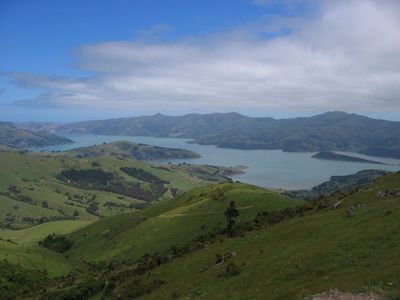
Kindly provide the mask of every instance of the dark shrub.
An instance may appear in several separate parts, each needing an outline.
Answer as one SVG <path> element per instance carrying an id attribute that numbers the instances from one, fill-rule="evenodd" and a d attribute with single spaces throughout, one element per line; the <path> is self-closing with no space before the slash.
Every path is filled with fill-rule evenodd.
<path id="1" fill-rule="evenodd" d="M 39 242 L 39 246 L 49 249 L 56 252 L 62 253 L 70 249 L 72 245 L 72 241 L 68 240 L 66 237 L 62 236 L 57 236 L 54 234 L 49 234 L 44 240 L 40 241 Z"/>

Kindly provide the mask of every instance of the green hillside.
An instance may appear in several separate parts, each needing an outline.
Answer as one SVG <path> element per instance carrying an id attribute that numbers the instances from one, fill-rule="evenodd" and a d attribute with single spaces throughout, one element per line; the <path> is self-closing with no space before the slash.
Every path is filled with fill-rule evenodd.
<path id="1" fill-rule="evenodd" d="M 334 196 L 306 204 L 299 202 L 296 208 L 279 209 L 297 204 L 290 200 L 284 205 L 285 197 L 253 187 L 234 184 L 221 184 L 190 192 L 176 200 L 169 200 L 144 210 L 141 215 L 126 214 L 122 219 L 110 217 L 81 229 L 69 236 L 76 244 L 68 253 L 73 257 L 83 255 L 83 249 L 91 243 L 97 243 L 98 248 L 85 249 L 96 258 L 104 250 L 111 253 L 114 258 L 107 263 L 96 263 L 86 275 L 63 278 L 50 285 L 46 293 L 35 294 L 48 299 L 68 299 L 72 297 L 98 299 L 298 299 L 333 289 L 354 293 L 363 292 L 384 295 L 390 299 L 398 299 L 400 292 L 398 277 L 400 273 L 400 256 L 399 221 L 400 213 L 399 195 L 400 173 L 384 176 L 364 189 L 340 199 Z M 230 199 L 237 201 L 241 220 L 237 228 L 238 232 L 235 237 L 229 237 L 221 231 L 212 231 L 211 226 L 224 222 L 223 209 L 213 218 L 214 211 L 225 208 Z M 245 210 L 249 203 L 264 203 L 252 212 Z M 187 216 L 187 221 L 168 226 L 165 220 L 183 220 Z M 210 228 L 202 234 L 202 222 Z M 171 231 L 165 242 L 161 237 Z M 147 251 L 138 260 L 137 254 Z M 169 240 L 174 246 L 167 248 Z M 128 244 L 134 247 L 125 248 Z"/>
<path id="2" fill-rule="evenodd" d="M 0 230 L 0 259 L 7 259 L 7 268 L 16 272 L 22 270 L 26 277 L 25 282 L 37 277 L 36 272 L 46 270 L 47 275 L 43 278 L 65 275 L 74 270 L 85 270 L 92 268 L 88 262 L 92 261 L 102 265 L 104 261 L 133 261 L 139 259 L 147 253 L 154 253 L 167 250 L 173 247 L 186 244 L 202 234 L 206 235 L 213 230 L 224 228 L 225 220 L 223 213 L 230 201 L 235 201 L 241 213 L 241 222 L 245 222 L 254 218 L 258 212 L 266 210 L 275 211 L 301 203 L 262 188 L 240 183 L 222 183 L 195 189 L 175 199 L 167 199 L 138 212 L 107 217 L 96 222 L 80 220 L 49 222 L 22 230 Z M 72 248 L 64 253 L 58 253 L 39 246 L 38 242 L 51 233 L 59 235 L 66 235 L 68 239 L 72 241 Z M 0 292 L 2 287 L 0 273 Z"/>
<path id="3" fill-rule="evenodd" d="M 301 218 L 295 218 L 264 229 L 246 233 L 244 237 L 225 239 L 223 243 L 218 242 L 209 245 L 205 248 L 161 266 L 144 275 L 161 280 L 165 284 L 142 299 L 158 299 L 163 295 L 180 295 L 182 299 L 195 297 L 213 299 L 302 299 L 309 295 L 335 288 L 341 290 L 354 292 L 365 291 L 385 291 L 391 300 L 400 298 L 400 285 L 398 280 L 400 272 L 400 249 L 399 228 L 400 208 L 399 197 L 393 196 L 379 198 L 375 195 L 381 190 L 399 189 L 400 185 L 400 174 L 393 174 L 380 179 L 372 186 L 345 198 L 339 209 L 326 208 L 317 213 Z M 235 255 L 229 261 L 240 267 L 240 273 L 235 276 L 219 276 L 229 262 L 215 268 L 216 253 L 222 254 L 234 251 Z M 349 207 L 357 207 L 353 217 L 347 217 Z"/>
<path id="4" fill-rule="evenodd" d="M 195 187 L 201 186 L 220 181 L 227 181 L 226 177 L 233 169 L 210 166 L 180 165 L 153 166 L 140 161 L 129 159 L 124 159 L 108 156 L 84 159 L 80 159 L 59 155 L 29 154 L 21 152 L 4 151 L 0 153 L 0 228 L 17 229 L 32 226 L 50 221 L 79 219 L 84 220 L 94 220 L 100 217 L 130 212 L 148 205 L 152 201 L 171 198 Z"/>
<path id="5" fill-rule="evenodd" d="M 118 142 L 106 143 L 104 144 L 80 148 L 67 151 L 62 154 L 71 155 L 80 158 L 85 158 L 105 156 L 112 156 L 126 158 L 133 158 L 139 160 L 173 159 L 182 159 L 199 158 L 200 155 L 192 151 L 184 149 L 168 148 L 135 143 L 127 141 L 116 141 Z"/>
<path id="6" fill-rule="evenodd" d="M 225 228 L 225 221 L 224 212 L 230 201 L 235 201 L 237 206 L 241 213 L 241 222 L 245 222 L 254 218 L 258 212 L 280 210 L 286 207 L 295 205 L 301 202 L 261 188 L 244 184 L 224 183 L 193 190 L 176 199 L 167 200 L 156 204 L 140 212 L 116 216 L 104 219 L 80 230 L 72 234 L 71 238 L 74 242 L 74 246 L 67 253 L 72 256 L 97 261 L 113 257 L 120 259 L 137 259 L 147 253 L 166 250 L 172 246 L 185 243 L 195 237 L 209 232 L 217 228 Z"/>
<path id="7" fill-rule="evenodd" d="M 400 173 L 388 174 L 373 181 L 354 192 L 338 193 L 306 202 L 289 198 L 283 194 L 246 184 L 227 181 L 223 174 L 230 171 L 212 166 L 180 165 L 152 166 L 140 161 L 107 156 L 84 159 L 57 155 L 43 155 L 4 151 L 0 157 L 1 212 L 4 218 L 3 228 L 26 228 L 21 230 L 0 229 L 0 298 L 71 299 L 305 299 L 309 296 L 334 289 L 353 293 L 366 292 L 397 300 L 400 296 L 400 251 L 399 227 L 400 207 Z M 156 201 L 141 200 L 124 195 L 148 186 L 160 192 L 162 187 L 169 189 Z M 227 231 L 226 210 L 233 200 L 239 214 L 232 231 Z M 136 204 L 141 210 L 112 205 L 107 202 Z M 213 180 L 226 181 L 210 185 Z M 94 211 L 92 202 L 98 202 Z"/>
<path id="8" fill-rule="evenodd" d="M 38 246 L 38 242 L 48 235 L 53 233 L 62 234 L 68 234 L 91 223 L 89 220 L 70 220 L 68 221 L 55 221 L 42 224 L 22 230 L 0 230 L 0 261 L 6 260 L 10 263 L 20 266 L 29 270 L 34 270 L 45 271 L 49 277 L 61 276 L 79 268 L 86 268 L 85 264 L 68 256 L 63 255 Z"/>

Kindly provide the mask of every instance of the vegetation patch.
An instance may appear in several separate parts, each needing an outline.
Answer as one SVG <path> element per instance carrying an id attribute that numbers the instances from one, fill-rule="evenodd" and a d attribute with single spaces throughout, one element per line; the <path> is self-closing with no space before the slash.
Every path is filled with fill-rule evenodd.
<path id="1" fill-rule="evenodd" d="M 41 271 L 37 270 L 33 270 L 27 269 L 19 265 L 13 264 L 3 259 L 0 263 L 0 299 L 4 300 L 13 299 L 17 299 L 22 297 L 33 290 L 42 288 L 44 286 L 48 283 L 48 278 L 46 272 Z"/>
<path id="2" fill-rule="evenodd" d="M 61 253 L 65 252 L 71 248 L 73 242 L 65 237 L 66 236 L 58 236 L 53 233 L 54 234 L 49 234 L 46 238 L 41 241 L 38 242 L 39 246 L 49 249 L 53 251 Z"/>
<path id="3" fill-rule="evenodd" d="M 69 169 L 61 172 L 58 176 L 59 179 L 68 184 L 87 189 L 94 189 L 116 193 L 137 199 L 147 201 L 152 201 L 156 200 L 168 190 L 163 185 L 157 184 L 152 184 L 150 189 L 148 190 L 141 187 L 140 183 L 128 182 L 121 177 L 115 174 L 98 169 L 79 170 L 73 169 Z M 91 203 L 90 213 L 97 215 L 95 205 Z"/>
<path id="4" fill-rule="evenodd" d="M 156 176 L 139 168 L 129 167 L 123 167 L 119 168 L 124 172 L 130 176 L 142 181 L 155 184 L 167 184 L 170 182 L 163 180 L 162 180 Z"/>
<path id="5" fill-rule="evenodd" d="M 109 172 L 104 171 L 99 169 L 79 170 L 73 169 L 65 170 L 60 173 L 58 177 L 59 179 L 67 182 L 71 181 L 81 186 L 91 186 L 95 187 L 109 184 L 111 180 L 115 179 L 115 175 Z"/>

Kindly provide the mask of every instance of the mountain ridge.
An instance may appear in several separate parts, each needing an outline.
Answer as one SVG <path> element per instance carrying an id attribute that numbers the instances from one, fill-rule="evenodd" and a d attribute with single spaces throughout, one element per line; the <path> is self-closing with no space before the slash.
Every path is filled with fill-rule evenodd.
<path id="1" fill-rule="evenodd" d="M 8 147 L 15 148 L 20 148 L 24 149 L 29 148 L 45 146 L 51 145 L 72 143 L 73 141 L 64 137 L 61 137 L 51 133 L 39 131 L 32 131 L 26 128 L 20 128 L 9 122 L 4 122 L 0 121 L 0 144 Z"/>
<path id="2" fill-rule="evenodd" d="M 338 151 L 355 152 L 375 156 L 400 158 L 400 122 L 375 119 L 361 115 L 335 111 L 307 117 L 302 117 L 286 119 L 276 119 L 269 117 L 250 117 L 236 113 L 190 114 L 179 116 L 169 116 L 158 114 L 150 116 L 111 119 L 92 121 L 86 121 L 61 125 L 57 128 L 57 132 L 80 133 L 88 133 L 106 135 L 173 137 L 192 139 L 194 143 L 206 145 L 215 145 L 222 148 L 282 150 L 288 152 L 305 152 Z M 40 127 L 43 131 L 46 126 Z"/>

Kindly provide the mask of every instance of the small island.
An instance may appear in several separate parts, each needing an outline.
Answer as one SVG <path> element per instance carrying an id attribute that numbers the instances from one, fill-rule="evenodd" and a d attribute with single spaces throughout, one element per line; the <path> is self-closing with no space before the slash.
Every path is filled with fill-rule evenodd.
<path id="1" fill-rule="evenodd" d="M 386 164 L 381 162 L 370 160 L 360 158 L 341 154 L 329 151 L 323 151 L 311 156 L 311 158 L 328 160 L 343 161 L 354 162 L 375 164 L 386 165 Z"/>

